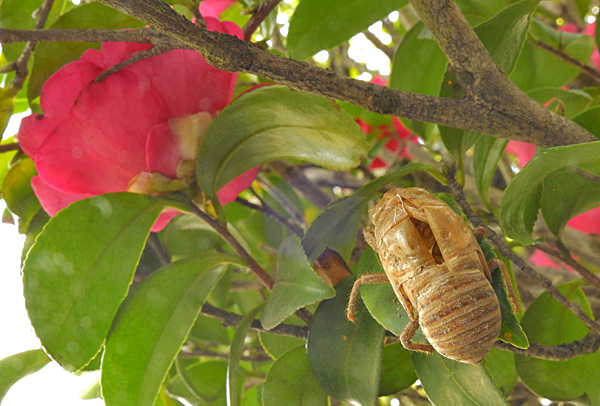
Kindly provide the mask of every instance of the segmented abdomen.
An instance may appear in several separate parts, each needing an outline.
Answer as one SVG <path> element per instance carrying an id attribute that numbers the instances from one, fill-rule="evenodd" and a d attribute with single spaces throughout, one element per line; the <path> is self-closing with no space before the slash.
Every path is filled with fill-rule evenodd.
<path id="1" fill-rule="evenodd" d="M 434 278 L 416 293 L 417 310 L 419 315 L 419 323 L 424 334 L 430 343 L 439 353 L 448 358 L 468 363 L 478 363 L 485 357 L 500 333 L 501 317 L 497 298 L 489 282 L 479 268 L 451 272 L 446 272 Z"/>

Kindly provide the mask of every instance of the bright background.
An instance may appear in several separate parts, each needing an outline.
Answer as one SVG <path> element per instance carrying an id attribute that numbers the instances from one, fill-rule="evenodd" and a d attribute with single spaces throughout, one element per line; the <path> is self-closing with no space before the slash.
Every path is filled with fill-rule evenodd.
<path id="1" fill-rule="evenodd" d="M 25 309 L 20 268 L 20 258 L 25 236 L 19 234 L 15 225 L 5 224 L 0 224 L 0 310 L 0 359 L 28 350 L 40 348 L 40 343 L 33 331 Z M 101 399 L 89 400 L 80 400 L 79 396 L 98 379 L 98 373 L 87 373 L 81 376 L 73 375 L 65 371 L 55 362 L 51 362 L 40 371 L 23 379 L 12 387 L 2 402 L 2 406 L 44 405 L 49 406 L 99 406 L 104 404 Z M 9 124 L 5 134 L 14 135 L 17 131 L 20 117 L 15 117 Z M 6 207 L 4 201 L 0 201 L 0 214 Z"/>

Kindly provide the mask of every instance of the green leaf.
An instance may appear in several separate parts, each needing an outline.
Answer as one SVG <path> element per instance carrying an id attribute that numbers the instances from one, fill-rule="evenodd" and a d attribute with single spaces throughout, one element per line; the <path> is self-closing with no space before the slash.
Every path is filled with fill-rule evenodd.
<path id="1" fill-rule="evenodd" d="M 236 264 L 244 267 L 244 262 L 238 258 L 224 254 L 202 254 L 172 263 L 147 277 L 124 302 L 114 323 L 106 344 L 105 352 L 102 363 L 102 393 L 107 405 L 152 405 L 170 367 L 191 329 L 208 294 L 224 273 L 223 264 Z"/>
<path id="2" fill-rule="evenodd" d="M 279 334 L 264 332 L 260 332 L 259 335 L 260 341 L 264 349 L 273 359 L 277 359 L 289 351 L 297 347 L 305 344 L 305 340 L 300 338 L 286 336 Z M 295 322 L 294 315 L 286 320 L 286 324 L 294 324 L 303 325 L 299 322 Z"/>
<path id="3" fill-rule="evenodd" d="M 539 395 L 552 400 L 572 400 L 582 398 L 587 400 L 583 404 L 600 405 L 600 372 L 597 367 L 600 363 L 600 351 L 590 354 L 584 355 L 565 361 L 550 361 L 517 355 L 515 359 L 517 370 L 524 383 L 532 390 Z M 570 311 L 552 298 L 547 293 L 543 293 L 529 306 L 522 320 L 523 326 L 531 341 L 541 344 L 554 346 L 582 339 L 590 332 L 583 322 Z M 561 286 L 558 289 L 569 299 L 580 305 L 583 311 L 591 316 L 592 312 L 585 296 L 580 287 L 580 280 L 573 283 Z"/>
<path id="4" fill-rule="evenodd" d="M 535 42 L 540 41 L 559 50 L 583 63 L 588 61 L 593 50 L 594 42 L 590 36 L 583 34 L 575 34 L 558 31 L 534 19 L 529 33 L 532 37 L 531 41 L 526 42 L 522 50 L 514 70 L 510 76 L 511 80 L 525 92 L 533 89 L 554 87 L 559 88 L 567 84 L 580 74 L 580 70 L 556 56 L 536 46 Z"/>
<path id="5" fill-rule="evenodd" d="M 40 42 L 36 48 L 34 62 L 30 77 L 27 96 L 30 102 L 39 96 L 43 85 L 49 77 L 67 63 L 78 59 L 86 49 L 92 48 L 99 49 L 101 43 L 75 42 Z M 145 24 L 97 2 L 83 4 L 64 14 L 53 24 L 48 28 L 57 29 L 110 29 L 117 30 L 125 28 L 139 28 L 144 26 Z"/>
<path id="6" fill-rule="evenodd" d="M 277 325 L 288 316 L 298 309 L 315 302 L 335 296 L 335 290 L 324 282 L 314 271 L 307 259 L 299 240 L 293 235 L 284 240 L 278 251 L 275 284 L 270 298 L 262 314 L 261 323 L 265 329 L 269 330 Z"/>
<path id="7" fill-rule="evenodd" d="M 388 396 L 399 392 L 409 387 L 416 381 L 417 377 L 411 360 L 410 351 L 406 350 L 399 341 L 388 345 L 384 346 L 383 351 L 383 358 L 381 370 L 381 380 L 379 388 L 379 396 Z"/>
<path id="8" fill-rule="evenodd" d="M 508 406 L 507 402 L 499 391 L 483 365 L 479 364 L 465 364 L 447 359 L 436 353 L 430 355 L 412 351 L 411 355 L 416 372 L 429 399 L 433 405 L 446 406 Z"/>
<path id="9" fill-rule="evenodd" d="M 304 249 L 310 262 L 314 261 L 325 249 L 329 248 L 339 253 L 344 259 L 348 259 L 355 244 L 359 224 L 367 204 L 381 188 L 394 181 L 417 171 L 426 171 L 433 175 L 439 182 L 445 183 L 444 177 L 434 168 L 424 164 L 412 163 L 388 174 L 378 178 L 357 190 L 353 195 L 336 200 L 326 207 L 324 211 L 313 221 L 302 242 Z"/>
<path id="10" fill-rule="evenodd" d="M 558 88 L 544 88 L 540 89 L 536 89 L 528 92 L 528 96 L 539 103 L 546 105 L 546 108 L 556 112 L 559 99 L 564 107 L 564 116 L 572 119 L 574 117 L 580 114 L 594 104 L 595 100 L 591 95 L 581 90 L 577 89 L 566 90 Z"/>
<path id="11" fill-rule="evenodd" d="M 173 261 L 202 252 L 213 250 L 223 251 L 227 245 L 225 241 L 205 222 L 196 216 L 191 214 L 184 214 L 178 216 L 171 221 L 160 234 L 161 240 L 167 253 L 171 259 Z"/>
<path id="12" fill-rule="evenodd" d="M 326 406 L 329 404 L 327 394 L 319 384 L 312 373 L 310 367 L 307 357 L 305 348 L 302 346 L 283 354 L 271 367 L 266 377 L 263 392 L 263 406 L 317 406 L 321 405 Z"/>
<path id="13" fill-rule="evenodd" d="M 31 186 L 31 178 L 37 175 L 34 162 L 28 158 L 24 158 L 9 169 L 2 184 L 2 197 L 11 211 L 19 217 L 19 232 L 25 233 L 32 219 L 40 211 L 41 206 Z"/>
<path id="14" fill-rule="evenodd" d="M 50 220 L 29 252 L 24 264 L 23 275 L 25 303 L 32 324 L 46 351 L 65 368 L 78 370 L 85 366 L 101 349 L 113 319 L 128 290 L 138 261 L 152 225 L 160 213 L 169 202 L 145 195 L 128 193 L 114 193 L 86 199 L 73 203 Z"/>
<path id="15" fill-rule="evenodd" d="M 227 373 L 227 361 L 221 360 L 210 361 L 183 359 L 178 358 L 176 361 L 178 376 L 178 381 L 173 381 L 168 389 L 172 394 L 175 389 L 175 394 L 179 396 L 186 397 L 186 391 L 191 391 L 192 396 L 207 402 L 211 402 L 225 397 Z M 183 383 L 183 387 L 178 383 Z"/>
<path id="16" fill-rule="evenodd" d="M 353 405 L 372 406 L 378 394 L 379 378 L 384 331 L 370 315 L 363 305 L 359 303 L 359 310 L 356 315 L 357 323 L 352 323 L 347 320 L 345 313 L 348 297 L 354 278 L 347 278 L 336 286 L 337 294 L 335 298 L 321 302 L 310 323 L 307 344 L 308 359 L 312 370 L 317 380 L 327 393 L 339 400 Z"/>
<path id="17" fill-rule="evenodd" d="M 560 236 L 567 222 L 572 218 L 584 212 L 592 209 L 600 205 L 600 184 L 596 182 L 585 179 L 571 167 L 568 167 L 555 171 L 549 174 L 544 181 L 543 191 L 540 206 L 545 220 L 548 227 L 555 235 Z M 564 196 L 570 196 L 566 200 Z"/>
<path id="18" fill-rule="evenodd" d="M 425 28 L 423 23 L 418 23 L 404 36 L 395 54 L 390 77 L 390 87 L 401 90 L 427 95 L 435 96 L 439 94 L 440 88 L 448 62 L 445 56 L 431 36 L 430 32 Z M 403 120 L 408 127 L 426 140 L 434 133 L 436 126 L 432 124 L 409 120 Z M 425 65 L 428 69 L 422 69 Z"/>
<path id="19" fill-rule="evenodd" d="M 0 26 L 4 29 L 33 29 L 36 22 L 34 15 L 35 10 L 41 6 L 43 0 L 4 0 L 0 2 Z M 25 45 L 24 43 L 2 44 L 2 53 L 7 61 L 13 61 L 17 59 L 22 51 Z"/>
<path id="20" fill-rule="evenodd" d="M 21 379 L 39 370 L 51 361 L 41 348 L 12 355 L 4 359 L 0 360 L 0 403 L 2 400 L 13 385 Z"/>
<path id="21" fill-rule="evenodd" d="M 264 304 L 262 304 L 257 307 L 246 314 L 237 326 L 234 336 L 231 342 L 228 365 L 227 378 L 227 406 L 240 406 L 241 395 L 240 382 L 240 361 L 244 348 L 245 339 L 250 327 L 256 316 L 260 312 L 264 306 Z"/>
<path id="22" fill-rule="evenodd" d="M 203 341 L 208 341 L 212 343 L 224 345 L 229 345 L 230 340 L 227 328 L 220 321 L 201 314 L 197 319 L 187 339 L 198 342 Z"/>
<path id="23" fill-rule="evenodd" d="M 527 244 L 534 242 L 530 235 L 545 193 L 552 193 L 558 186 L 563 191 L 560 200 L 568 200 L 575 196 L 582 195 L 581 184 L 554 185 L 550 176 L 553 172 L 567 168 L 578 168 L 597 176 L 600 175 L 600 165 L 597 158 L 600 153 L 600 142 L 549 148 L 543 151 L 531 160 L 515 177 L 505 190 L 501 203 L 500 212 L 500 224 L 506 235 Z M 579 199 L 572 205 L 566 203 L 560 206 L 560 213 L 545 207 L 544 216 L 549 215 L 554 225 L 569 219 L 571 214 L 579 209 L 600 204 L 595 196 L 588 196 L 584 194 L 585 198 Z M 559 172 L 556 176 L 562 176 Z M 569 195 L 569 199 L 563 197 Z"/>
<path id="24" fill-rule="evenodd" d="M 497 386 L 505 396 L 508 396 L 512 391 L 516 383 L 518 376 L 515 364 L 515 357 L 514 353 L 507 351 L 503 351 L 492 347 L 489 352 L 482 362 L 482 364 L 488 372 Z"/>
<path id="25" fill-rule="evenodd" d="M 380 325 L 397 336 L 401 335 L 410 320 L 405 310 L 398 301 L 390 283 L 383 283 L 381 284 L 366 284 L 360 287 L 360 294 L 362 299 L 370 313 Z M 372 273 L 385 273 L 379 261 L 377 254 L 371 248 L 367 248 L 363 253 L 359 261 L 357 272 L 357 276 Z M 419 329 L 414 341 L 421 342 L 425 339 Z"/>
<path id="26" fill-rule="evenodd" d="M 465 0 L 457 0 L 456 3 L 470 23 L 470 24 L 475 26 L 497 14 L 510 5 L 515 1 L 509 0 L 481 1 Z"/>
<path id="27" fill-rule="evenodd" d="M 593 134 L 600 139 L 600 106 L 596 106 L 585 111 L 573 118 L 573 121 Z"/>
<path id="28" fill-rule="evenodd" d="M 490 209 L 492 206 L 489 200 L 489 190 L 493 178 L 496 172 L 497 166 L 500 159 L 508 142 L 507 140 L 497 138 L 489 136 L 482 136 L 475 144 L 473 161 L 475 178 L 477 189 L 482 202 Z"/>
<path id="29" fill-rule="evenodd" d="M 196 173 L 200 187 L 209 198 L 215 201 L 217 191 L 237 176 L 250 169 L 273 160 L 287 158 L 301 159 L 330 169 L 345 170 L 357 166 L 360 162 L 360 157 L 367 154 L 368 146 L 365 136 L 351 117 L 324 98 L 297 92 L 280 85 L 272 85 L 259 88 L 244 94 L 224 109 L 211 124 L 202 138 L 199 148 Z"/>
<path id="30" fill-rule="evenodd" d="M 407 0 L 379 0 L 375 8 L 370 0 L 304 0 L 299 3 L 290 21 L 289 34 L 287 38 L 287 49 L 293 59 L 304 59 L 313 55 L 321 50 L 326 50 L 340 44 L 366 29 L 372 24 L 386 17 L 389 13 L 406 5 Z"/>

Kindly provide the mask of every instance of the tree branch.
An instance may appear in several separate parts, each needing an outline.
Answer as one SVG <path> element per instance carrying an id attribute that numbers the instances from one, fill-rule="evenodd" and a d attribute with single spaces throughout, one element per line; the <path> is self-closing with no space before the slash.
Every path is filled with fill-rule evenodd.
<path id="1" fill-rule="evenodd" d="M 494 348 L 509 351 L 518 354 L 547 360 L 558 361 L 565 361 L 581 355 L 588 354 L 595 352 L 600 348 L 600 334 L 590 333 L 585 338 L 570 343 L 553 346 L 531 343 L 528 349 L 521 349 L 500 341 L 498 341 L 494 344 Z"/>
<path id="2" fill-rule="evenodd" d="M 165 3 L 159 0 L 98 0 L 102 3 L 143 21 L 156 29 L 185 43 L 201 52 L 210 64 L 223 70 L 255 74 L 284 84 L 296 90 L 342 100 L 378 113 L 434 123 L 509 139 L 535 143 L 544 147 L 596 141 L 596 137 L 566 118 L 551 112 L 530 99 L 510 82 L 493 62 L 456 6 L 448 0 L 414 0 L 413 4 L 442 46 L 452 64 L 460 68 L 459 77 L 462 85 L 469 89 L 470 99 L 458 100 L 427 96 L 406 92 L 351 79 L 305 63 L 270 54 L 233 36 L 212 32 L 195 25 L 174 11 Z M 449 46 L 449 41 L 440 41 L 440 36 L 445 35 L 452 30 L 451 38 L 459 43 L 455 46 Z M 428 17 L 449 12 L 442 20 Z M 482 62 L 466 62 L 476 58 L 482 58 Z M 441 31 L 432 25 L 445 26 Z M 432 11 L 423 11 L 429 7 Z"/>
<path id="3" fill-rule="evenodd" d="M 282 0 L 263 0 L 255 9 L 252 16 L 242 29 L 244 36 L 244 40 L 249 41 L 251 38 L 254 32 L 269 14 Z"/>

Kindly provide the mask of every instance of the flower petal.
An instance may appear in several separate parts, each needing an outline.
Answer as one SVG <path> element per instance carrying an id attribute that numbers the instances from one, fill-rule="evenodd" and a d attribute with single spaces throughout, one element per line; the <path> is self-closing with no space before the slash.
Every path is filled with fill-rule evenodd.
<path id="1" fill-rule="evenodd" d="M 146 169 L 145 150 L 147 135 L 153 126 L 168 120 L 168 110 L 163 101 L 149 85 L 147 80 L 122 70 L 110 76 L 100 83 L 93 83 L 86 87 L 72 111 L 70 120 L 59 126 L 45 141 L 36 154 L 35 159 L 39 175 L 51 186 L 67 193 L 89 193 L 98 194 L 126 190 L 130 179 Z"/>
<path id="2" fill-rule="evenodd" d="M 31 180 L 31 185 L 35 194 L 38 198 L 43 209 L 48 215 L 53 216 L 59 211 L 76 201 L 93 196 L 92 194 L 71 194 L 60 191 L 47 184 L 38 176 L 34 176 Z"/>
<path id="3" fill-rule="evenodd" d="M 222 189 L 217 192 L 217 196 L 219 200 L 221 205 L 225 205 L 229 203 L 234 201 L 240 193 L 250 187 L 261 167 L 256 167 L 240 175 L 225 185 Z"/>

